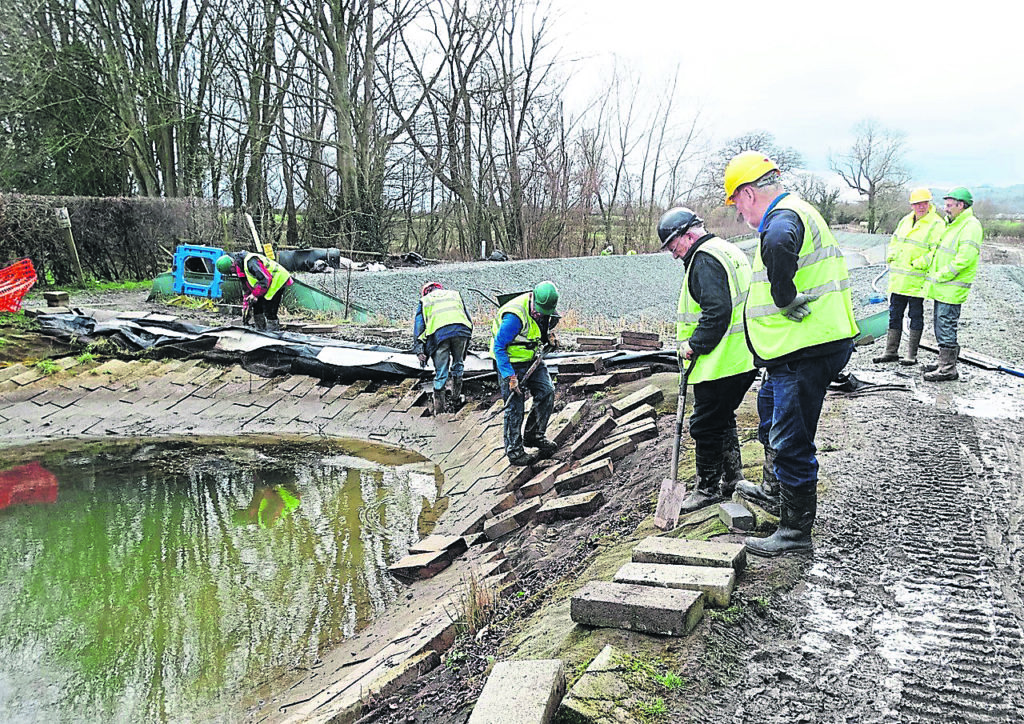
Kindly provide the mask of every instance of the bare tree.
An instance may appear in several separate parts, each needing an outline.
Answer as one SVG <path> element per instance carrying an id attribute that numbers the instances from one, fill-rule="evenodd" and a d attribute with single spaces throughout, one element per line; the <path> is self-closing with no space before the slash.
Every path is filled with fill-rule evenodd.
<path id="1" fill-rule="evenodd" d="M 841 190 L 829 184 L 813 173 L 797 173 L 788 185 L 796 194 L 813 205 L 821 214 L 827 223 L 832 224 Z"/>
<path id="2" fill-rule="evenodd" d="M 830 168 L 841 176 L 848 186 L 867 199 L 868 232 L 873 234 L 877 231 L 882 213 L 881 202 L 887 193 L 896 192 L 903 188 L 910 178 L 909 173 L 903 164 L 904 144 L 904 134 L 900 132 L 884 128 L 875 119 L 867 119 L 854 126 L 855 140 L 849 152 L 829 157 Z"/>
<path id="3" fill-rule="evenodd" d="M 715 151 L 701 177 L 699 184 L 706 195 L 713 197 L 722 195 L 725 169 L 732 158 L 745 151 L 755 150 L 763 153 L 774 161 L 784 176 L 802 164 L 802 155 L 794 148 L 777 144 L 772 133 L 761 130 L 755 130 L 729 140 Z"/>

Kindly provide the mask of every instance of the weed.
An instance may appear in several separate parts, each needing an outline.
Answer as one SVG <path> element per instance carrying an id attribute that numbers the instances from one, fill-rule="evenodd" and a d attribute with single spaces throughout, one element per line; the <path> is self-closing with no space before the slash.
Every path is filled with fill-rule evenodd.
<path id="1" fill-rule="evenodd" d="M 461 650 L 453 649 L 445 658 L 445 667 L 453 671 L 459 669 L 465 661 L 467 657 L 467 654 Z"/>
<path id="2" fill-rule="evenodd" d="M 643 700 L 637 705 L 638 713 L 644 722 L 653 722 L 662 719 L 668 712 L 667 706 L 662 698 L 659 697 L 652 700 Z"/>
<path id="3" fill-rule="evenodd" d="M 84 352 L 76 357 L 76 361 L 79 363 L 86 363 L 94 361 L 98 358 L 97 355 L 87 351 L 88 352 Z"/>
<path id="4" fill-rule="evenodd" d="M 730 606 L 723 610 L 708 609 L 704 612 L 713 620 L 720 621 L 728 625 L 732 625 L 738 622 L 741 615 L 741 608 L 738 603 L 734 603 Z"/>
<path id="5" fill-rule="evenodd" d="M 607 395 L 607 391 L 599 390 L 593 393 L 592 398 L 595 402 L 603 398 Z"/>
<path id="6" fill-rule="evenodd" d="M 474 635 L 488 623 L 493 618 L 497 596 L 495 586 L 486 584 L 474 574 L 470 573 L 469 577 L 463 579 L 463 585 L 452 600 L 452 608 L 445 607 L 445 612 L 460 632 Z"/>
<path id="7" fill-rule="evenodd" d="M 50 359 L 41 359 L 35 363 L 35 367 L 43 374 L 48 376 L 60 371 L 59 365 Z"/>
<path id="8" fill-rule="evenodd" d="M 666 671 L 663 675 L 654 675 L 653 679 L 670 691 L 681 688 L 686 687 L 686 680 L 674 671 Z"/>
<path id="9" fill-rule="evenodd" d="M 180 295 L 167 300 L 166 304 L 192 310 L 213 310 L 216 306 L 215 302 L 211 299 L 203 297 L 196 297 L 184 295 Z"/>

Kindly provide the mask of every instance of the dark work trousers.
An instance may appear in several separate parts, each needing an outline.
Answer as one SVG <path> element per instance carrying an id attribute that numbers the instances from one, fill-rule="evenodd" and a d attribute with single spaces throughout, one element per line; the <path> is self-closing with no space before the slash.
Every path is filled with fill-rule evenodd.
<path id="1" fill-rule="evenodd" d="M 268 321 L 278 321 L 278 312 L 285 289 L 283 288 L 278 290 L 274 297 L 268 300 L 262 297 L 257 297 L 253 306 L 253 314 L 265 316 Z"/>
<path id="2" fill-rule="evenodd" d="M 545 364 L 541 362 L 531 376 L 524 381 L 524 377 L 532 362 L 512 365 L 521 388 L 525 387 L 532 394 L 533 402 L 530 414 L 526 421 L 525 436 L 527 444 L 533 440 L 544 437 L 553 407 L 554 399 L 554 387 Z M 525 407 L 524 395 L 512 393 L 508 386 L 508 378 L 500 378 L 500 384 L 503 401 L 512 397 L 505 409 L 504 418 L 504 440 L 505 450 L 508 455 L 523 452 L 524 443 L 523 422 Z"/>
<path id="3" fill-rule="evenodd" d="M 756 369 L 751 371 L 715 380 L 700 382 L 693 386 L 693 411 L 690 418 L 689 433 L 694 441 L 697 472 L 700 479 L 716 485 L 721 478 L 723 471 L 723 452 L 725 441 L 736 428 L 736 417 L 735 412 L 756 376 Z"/>
<path id="4" fill-rule="evenodd" d="M 767 378 L 759 390 L 758 409 L 761 419 L 759 439 L 776 451 L 775 473 L 781 484 L 793 489 L 804 489 L 816 485 L 818 478 L 818 465 L 814 440 L 824 398 L 828 387 L 849 361 L 853 345 L 848 349 L 826 355 L 797 360 L 767 367 Z"/>
<path id="5" fill-rule="evenodd" d="M 902 329 L 902 321 L 905 310 L 909 315 L 909 330 L 924 330 L 924 298 L 915 297 L 894 293 L 890 296 L 889 319 L 889 329 Z"/>

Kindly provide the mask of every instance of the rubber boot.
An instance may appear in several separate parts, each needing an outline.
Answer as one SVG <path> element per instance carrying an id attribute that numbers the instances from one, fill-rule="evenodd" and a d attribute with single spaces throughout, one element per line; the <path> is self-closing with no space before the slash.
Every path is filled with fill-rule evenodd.
<path id="1" fill-rule="evenodd" d="M 902 330 L 889 328 L 887 334 L 885 350 L 882 355 L 872 358 L 872 363 L 880 363 L 893 362 L 899 360 L 899 348 L 902 336 Z"/>
<path id="2" fill-rule="evenodd" d="M 558 450 L 558 444 L 544 437 L 537 438 L 524 438 L 524 446 L 536 448 L 545 456 L 549 456 Z"/>
<path id="3" fill-rule="evenodd" d="M 740 445 L 735 427 L 726 433 L 723 454 L 723 473 L 721 481 L 721 494 L 723 498 L 730 499 L 739 483 L 746 482 L 744 478 Z"/>
<path id="4" fill-rule="evenodd" d="M 696 486 L 681 503 L 680 512 L 684 514 L 724 501 L 725 497 L 721 493 L 721 481 L 723 474 L 723 450 L 725 446 L 723 439 L 709 441 L 703 440 L 695 440 Z"/>
<path id="5" fill-rule="evenodd" d="M 744 481 L 737 484 L 736 491 L 741 497 L 754 503 L 776 516 L 780 514 L 779 482 L 774 470 L 776 451 L 765 444 L 765 461 L 762 468 L 763 477 L 760 484 Z"/>
<path id="6" fill-rule="evenodd" d="M 917 364 L 917 356 L 923 330 L 916 330 L 910 329 L 907 335 L 908 345 L 907 354 L 899 359 L 899 364 L 905 366 L 911 366 Z"/>
<path id="7" fill-rule="evenodd" d="M 682 502 L 680 508 L 680 514 L 686 514 L 711 505 L 722 502 L 726 499 L 720 492 L 720 486 L 718 478 L 703 477 L 698 473 L 696 486 Z"/>
<path id="8" fill-rule="evenodd" d="M 957 380 L 959 376 L 956 365 L 959 351 L 959 346 L 955 347 L 940 347 L 939 352 L 939 362 L 937 367 L 934 371 L 926 372 L 923 376 L 924 380 L 929 381 L 950 381 Z"/>
<path id="9" fill-rule="evenodd" d="M 792 488 L 788 486 L 781 486 L 780 495 L 781 509 L 779 526 L 773 534 L 765 538 L 746 538 L 744 542 L 748 551 L 755 555 L 771 557 L 788 554 L 807 552 L 813 550 L 811 532 L 816 515 L 817 499 L 816 485 L 812 484 L 799 488 Z"/>
<path id="10" fill-rule="evenodd" d="M 446 391 L 443 387 L 442 389 L 435 389 L 433 393 L 433 416 L 436 417 L 445 412 L 446 408 Z"/>
<path id="11" fill-rule="evenodd" d="M 254 314 L 253 320 L 255 328 L 259 330 L 267 330 L 267 320 L 265 315 L 259 314 Z"/>
<path id="12" fill-rule="evenodd" d="M 266 325 L 267 325 L 266 330 L 272 332 L 281 332 L 281 325 L 279 320 L 269 320 L 268 318 Z"/>
<path id="13" fill-rule="evenodd" d="M 453 376 L 449 403 L 453 412 L 461 406 L 462 402 L 462 392 L 463 380 L 461 377 L 455 378 Z"/>

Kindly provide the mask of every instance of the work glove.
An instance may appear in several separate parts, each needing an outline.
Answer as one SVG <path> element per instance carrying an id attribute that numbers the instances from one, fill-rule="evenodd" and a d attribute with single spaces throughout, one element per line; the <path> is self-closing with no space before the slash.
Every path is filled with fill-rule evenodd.
<path id="1" fill-rule="evenodd" d="M 688 342 L 682 342 L 682 343 L 678 350 L 678 355 L 681 360 L 691 360 L 694 355 L 693 349 L 689 346 Z"/>
<path id="2" fill-rule="evenodd" d="M 242 302 L 242 306 L 243 312 L 249 309 L 255 302 L 256 298 L 251 294 L 246 294 L 243 298 Z"/>
<path id="3" fill-rule="evenodd" d="M 517 376 L 514 374 L 508 378 L 508 385 L 510 393 L 515 394 L 522 396 L 522 392 L 520 388 L 519 383 Z"/>
<path id="4" fill-rule="evenodd" d="M 560 347 L 560 343 L 557 337 L 554 333 L 549 333 L 548 338 L 548 345 L 553 349 L 557 349 Z"/>
<path id="5" fill-rule="evenodd" d="M 807 295 L 798 293 L 790 304 L 780 309 L 783 316 L 792 321 L 799 322 L 811 313 L 809 303 L 814 301 L 819 297 L 816 295 Z"/>
<path id="6" fill-rule="evenodd" d="M 420 353 L 416 356 L 420 364 L 421 368 L 425 368 L 427 362 L 428 356 L 424 353 Z"/>

